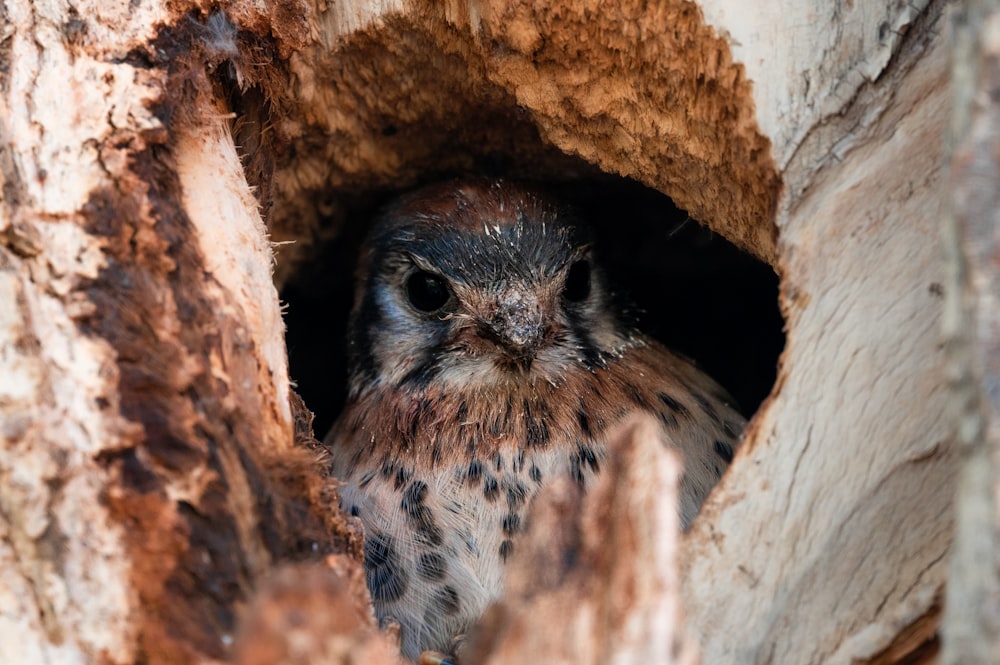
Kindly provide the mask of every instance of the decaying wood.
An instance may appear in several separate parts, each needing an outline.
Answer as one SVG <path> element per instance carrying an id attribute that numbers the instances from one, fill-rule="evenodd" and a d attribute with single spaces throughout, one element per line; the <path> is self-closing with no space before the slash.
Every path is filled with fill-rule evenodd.
<path id="1" fill-rule="evenodd" d="M 276 562 L 337 551 L 360 553 L 358 537 L 334 510 L 336 493 L 314 471 L 309 451 L 294 445 L 295 431 L 276 292 L 270 280 L 271 254 L 230 138 L 223 126 L 193 39 L 192 19 L 159 5 L 126 6 L 37 4 L 25 1 L 6 5 L 0 110 L 3 190 L 0 241 L 0 418 L 3 443 L 0 465 L 0 657 L 3 662 L 189 662 L 228 655 L 239 609 Z M 155 29 L 158 23 L 178 26 L 174 35 Z"/>
<path id="2" fill-rule="evenodd" d="M 675 559 L 679 524 L 675 506 L 679 473 L 678 460 L 659 439 L 657 426 L 645 419 L 630 423 L 610 436 L 610 458 L 594 487 L 586 494 L 569 478 L 559 479 L 542 494 L 526 526 L 525 537 L 511 563 L 505 599 L 489 609 L 472 636 L 464 654 L 470 662 L 496 664 L 530 661 L 567 664 L 630 663 L 693 664 L 697 653 L 683 637 Z"/>
<path id="3" fill-rule="evenodd" d="M 303 564 L 282 568 L 263 583 L 243 618 L 233 660 L 238 665 L 272 665 L 279 663 L 290 665 L 353 663 L 396 665 L 402 663 L 397 644 L 393 644 L 376 629 L 363 573 L 354 560 L 347 557 L 330 556 L 323 565 Z"/>
<path id="4" fill-rule="evenodd" d="M 306 259 L 316 241 L 356 223 L 348 214 L 363 197 L 506 158 L 510 174 L 563 180 L 598 167 L 661 190 L 703 222 L 774 266 L 781 276 L 788 339 L 778 383 L 750 427 L 743 450 L 678 551 L 684 615 L 706 663 L 930 662 L 936 655 L 958 459 L 942 331 L 946 299 L 961 297 L 943 269 L 939 227 L 946 213 L 945 133 L 951 109 L 941 1 L 773 5 L 763 2 L 569 2 L 231 2 L 221 5 L 145 2 L 121 7 L 80 0 L 75 6 L 14 0 L 5 5 L 0 50 L 0 657 L 3 662 L 195 662 L 282 656 L 298 662 L 392 656 L 361 606 L 360 535 L 336 510 L 335 490 L 314 466 L 308 415 L 290 388 L 276 288 Z M 536 529 L 558 521 L 560 538 L 517 564 L 510 591 L 469 647 L 474 661 L 575 659 L 665 660 L 680 636 L 668 494 L 655 496 L 676 472 L 636 434 L 603 486 L 588 498 L 566 493 L 538 506 Z M 993 255 L 975 253 L 987 214 L 958 208 L 970 261 L 967 305 L 992 313 Z M 973 186 L 994 129 L 985 101 L 952 162 Z M 995 321 L 980 313 L 978 340 L 995 340 Z M 579 566 L 551 558 L 578 542 Z M 249 607 L 243 637 L 237 642 L 237 616 Z M 315 559 L 274 576 L 279 564 Z M 268 241 L 298 241 L 273 254 Z"/>
<path id="5" fill-rule="evenodd" d="M 705 24 L 693 2 L 671 0 L 652 7 L 638 0 L 617 1 L 613 12 L 563 0 L 505 1 L 486 3 L 317 3 L 310 8 L 322 37 L 289 59 L 290 87 L 272 124 L 275 135 L 294 146 L 295 160 L 276 166 L 272 228 L 275 239 L 309 239 L 322 213 L 341 224 L 353 192 L 406 187 L 419 180 L 474 168 L 477 156 L 504 155 L 512 175 L 558 180 L 580 174 L 580 162 L 566 157 L 575 154 L 611 173 L 630 176 L 668 193 L 683 209 L 763 259 L 775 257 L 775 231 L 771 218 L 779 186 L 767 140 L 754 125 L 751 87 L 741 66 L 733 62 L 725 40 Z M 301 258 L 309 244 L 302 243 L 279 252 L 279 280 Z"/>

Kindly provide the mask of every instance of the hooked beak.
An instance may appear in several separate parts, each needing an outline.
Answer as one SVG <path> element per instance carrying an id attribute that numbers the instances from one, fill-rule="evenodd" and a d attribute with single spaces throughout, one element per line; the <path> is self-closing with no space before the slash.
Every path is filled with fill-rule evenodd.
<path id="1" fill-rule="evenodd" d="M 528 370 L 536 355 L 545 333 L 543 313 L 536 297 L 516 292 L 503 294 L 498 298 L 494 315 L 489 320 L 480 320 L 479 331 L 481 336 L 492 341 L 502 348 L 510 359 L 523 370 Z"/>

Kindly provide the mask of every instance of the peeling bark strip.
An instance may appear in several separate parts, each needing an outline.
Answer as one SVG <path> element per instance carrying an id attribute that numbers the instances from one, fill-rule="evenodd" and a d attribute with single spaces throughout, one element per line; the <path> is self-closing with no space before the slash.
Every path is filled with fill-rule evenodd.
<path id="1" fill-rule="evenodd" d="M 260 509 L 247 501 L 262 491 L 258 477 L 250 481 L 257 491 L 230 505 L 230 489 L 225 461 L 236 461 L 255 477 L 260 471 L 238 452 L 233 430 L 251 425 L 233 413 L 221 422 L 214 419 L 233 409 L 225 408 L 204 352 L 218 355 L 221 335 L 211 301 L 202 295 L 204 275 L 184 212 L 176 206 L 180 196 L 174 174 L 151 155 L 140 155 L 136 170 L 143 173 L 123 189 L 152 194 L 148 197 L 98 195 L 88 206 L 89 230 L 104 237 L 107 265 L 86 290 L 95 310 L 80 322 L 86 333 L 104 337 L 117 352 L 122 415 L 143 426 L 140 436 L 99 458 L 110 470 L 115 491 L 106 496 L 113 519 L 129 523 L 135 586 L 153 617 L 143 633 L 145 652 L 176 652 L 175 657 L 224 656 L 225 644 L 219 639 L 234 629 L 233 604 L 247 597 L 253 579 L 269 566 L 271 552 L 256 542 L 241 543 L 237 512 Z M 162 533 L 166 541 L 148 552 L 149 534 Z M 185 487 L 178 504 L 168 497 L 177 492 L 175 485 Z M 274 548 L 274 535 L 264 533 L 264 541 Z"/>

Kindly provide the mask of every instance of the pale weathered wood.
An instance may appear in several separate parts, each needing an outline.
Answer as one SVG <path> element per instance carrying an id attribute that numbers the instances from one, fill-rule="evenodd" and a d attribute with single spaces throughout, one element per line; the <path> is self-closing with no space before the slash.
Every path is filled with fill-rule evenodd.
<path id="1" fill-rule="evenodd" d="M 963 457 L 958 486 L 955 541 L 950 563 L 943 636 L 942 662 L 949 665 L 994 663 L 1000 661 L 1000 594 L 997 492 L 1000 481 L 997 471 L 997 456 L 1000 451 L 1000 299 L 1000 203 L 997 185 L 1000 180 L 1000 108 L 995 92 L 1000 84 L 1000 7 L 995 1 L 968 2 L 953 13 L 953 113 L 951 143 L 951 209 L 944 219 L 948 296 L 945 321 L 953 415 L 957 423 L 957 442 Z"/>
<path id="2" fill-rule="evenodd" d="M 805 136 L 805 147 L 788 166 L 787 172 L 813 172 L 801 198 L 783 201 L 778 218 L 788 336 L 779 379 L 770 400 L 758 414 L 737 461 L 685 543 L 686 607 L 710 662 L 861 662 L 878 657 L 908 625 L 923 622 L 924 644 L 931 649 L 951 537 L 955 463 L 941 348 L 943 270 L 938 228 L 945 210 L 943 137 L 948 121 L 947 49 L 940 35 L 940 5 L 931 5 L 874 84 L 863 87 L 833 128 Z M 849 144 L 836 159 L 817 169 L 813 157 Z"/>
<path id="3" fill-rule="evenodd" d="M 824 123 L 839 116 L 859 91 L 877 81 L 886 71 L 914 22 L 928 7 L 930 1 L 825 3 L 811 2 L 777 3 L 735 3 L 724 0 L 704 0 L 698 3 L 707 23 L 727 39 L 735 60 L 745 68 L 747 78 L 753 82 L 757 124 L 771 142 L 772 153 L 786 184 L 791 184 L 796 197 L 816 172 L 833 160 L 838 160 L 854 141 L 850 133 L 835 129 L 825 137 L 827 145 L 821 146 L 806 140 L 810 134 L 825 133 Z M 792 175 L 797 176 L 792 184 L 788 182 Z M 799 154 L 805 148 L 809 154 Z"/>
<path id="4" fill-rule="evenodd" d="M 5 4 L 0 130 L 3 194 L 0 216 L 0 417 L 0 659 L 4 662 L 81 662 L 103 656 L 110 662 L 133 662 L 137 654 L 137 624 L 133 619 L 139 601 L 130 587 L 130 565 L 124 525 L 111 517 L 103 499 L 106 473 L 94 458 L 106 450 L 113 450 L 138 429 L 118 413 L 116 350 L 105 340 L 82 333 L 76 320 L 94 308 L 81 290 L 106 264 L 99 244 L 81 225 L 80 212 L 96 190 L 112 185 L 106 170 L 127 158 L 127 147 L 114 147 L 113 140 L 159 125 L 146 103 L 155 97 L 157 77 L 107 60 L 102 56 L 151 36 L 148 16 L 109 13 L 93 26 L 99 49 L 88 58 L 64 41 L 59 28 L 69 20 L 65 7 L 16 2 Z M 104 412 L 97 406 L 103 401 L 111 408 Z"/>

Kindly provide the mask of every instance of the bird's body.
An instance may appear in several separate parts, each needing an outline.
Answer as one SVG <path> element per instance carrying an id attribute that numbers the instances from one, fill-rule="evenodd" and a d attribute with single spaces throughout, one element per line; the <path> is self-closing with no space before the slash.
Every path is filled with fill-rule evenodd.
<path id="1" fill-rule="evenodd" d="M 584 485 L 602 467 L 608 430 L 637 412 L 653 414 L 660 421 L 664 442 L 680 451 L 684 461 L 680 509 L 682 523 L 688 524 L 730 461 L 744 420 L 729 404 L 725 392 L 690 363 L 624 324 L 609 297 L 585 231 L 569 214 L 533 191 L 503 182 L 473 181 L 438 185 L 409 196 L 382 214 L 362 253 L 357 294 L 350 329 L 351 384 L 348 404 L 327 438 L 344 508 L 362 521 L 366 530 L 365 569 L 378 616 L 400 622 L 403 653 L 412 659 L 425 649 L 447 650 L 453 637 L 464 632 L 503 588 L 504 563 L 514 550 L 530 500 L 547 481 L 563 475 Z"/>

